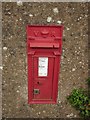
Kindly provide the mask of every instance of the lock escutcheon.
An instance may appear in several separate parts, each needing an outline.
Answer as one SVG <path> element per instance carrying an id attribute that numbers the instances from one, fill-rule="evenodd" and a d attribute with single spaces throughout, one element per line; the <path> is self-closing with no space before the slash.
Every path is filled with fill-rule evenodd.
<path id="1" fill-rule="evenodd" d="M 40 94 L 40 90 L 38 89 L 34 89 L 33 93 L 34 91 L 34 94 Z"/>

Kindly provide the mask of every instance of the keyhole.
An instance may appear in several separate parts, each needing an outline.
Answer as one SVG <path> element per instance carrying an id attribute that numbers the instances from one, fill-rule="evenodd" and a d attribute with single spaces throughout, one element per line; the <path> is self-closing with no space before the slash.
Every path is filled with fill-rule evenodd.
<path id="1" fill-rule="evenodd" d="M 37 84 L 40 84 L 40 82 L 37 82 Z"/>

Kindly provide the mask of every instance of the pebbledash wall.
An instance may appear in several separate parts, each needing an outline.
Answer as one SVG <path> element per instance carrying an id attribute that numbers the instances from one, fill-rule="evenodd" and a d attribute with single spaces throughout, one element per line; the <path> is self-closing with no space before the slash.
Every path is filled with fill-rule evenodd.
<path id="1" fill-rule="evenodd" d="M 79 117 L 78 115 L 78 111 L 77 111 L 73 108 L 71 106 L 67 101 L 66 97 L 69 95 L 73 88 L 77 88 L 82 87 L 87 89 L 86 80 L 88 77 L 88 3 L 24 3 L 13 3 L 15 2 L 9 3 L 4 3 L 3 1 L 2 6 L 2 33 L 3 41 L 2 39 L 3 65 L 3 82 L 2 80 L 3 90 L 2 88 L 3 93 L 2 96 L 3 100 L 2 105 L 3 103 L 3 110 L 2 108 L 3 117 L 21 118 L 25 118 L 29 117 L 34 118 L 58 118 L 75 117 Z M 28 88 L 27 75 L 27 62 L 26 41 L 26 25 L 29 25 L 27 24 L 42 25 L 51 25 L 53 24 L 58 25 L 63 24 L 64 26 L 63 40 L 63 44 L 61 60 L 61 65 L 59 78 L 58 91 L 58 99 L 57 104 L 52 104 L 46 105 L 48 104 L 41 105 L 37 104 L 33 105 L 28 105 L 27 101 L 28 97 L 28 93 L 27 92 Z"/>

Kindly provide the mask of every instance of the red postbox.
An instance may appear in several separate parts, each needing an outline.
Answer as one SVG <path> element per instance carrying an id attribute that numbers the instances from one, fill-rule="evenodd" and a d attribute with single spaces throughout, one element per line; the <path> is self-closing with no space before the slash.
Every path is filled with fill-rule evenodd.
<path id="1" fill-rule="evenodd" d="M 57 102 L 58 84 L 59 71 L 60 67 L 61 47 L 62 49 L 62 36 L 63 26 L 36 26 L 28 25 L 27 28 L 27 45 L 28 63 L 28 103 L 33 104 L 40 103 L 42 104 L 55 103 Z"/>

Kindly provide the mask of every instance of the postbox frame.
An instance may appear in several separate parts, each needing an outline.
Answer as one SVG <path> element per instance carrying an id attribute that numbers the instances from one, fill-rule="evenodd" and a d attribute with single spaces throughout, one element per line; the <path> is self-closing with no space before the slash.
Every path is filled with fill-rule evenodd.
<path id="1" fill-rule="evenodd" d="M 49 56 L 45 55 L 35 55 L 35 51 L 34 50 L 30 53 L 27 46 L 27 49 L 28 61 L 27 61 L 29 65 L 28 66 L 28 103 L 31 104 L 56 104 L 57 102 L 58 88 L 58 81 L 60 69 L 61 52 L 62 48 L 62 34 L 60 39 L 61 39 L 60 43 L 61 41 L 61 45 L 60 54 L 54 52 L 53 55 L 47 55 Z M 54 57 L 55 62 L 53 63 L 55 63 L 54 68 L 54 73 L 53 78 L 52 89 L 53 87 L 52 92 L 52 100 L 33 100 L 33 90 L 32 92 L 33 88 L 33 79 L 32 81 L 33 75 L 33 64 L 32 60 L 33 62 L 33 57 L 42 57 L 45 56 L 49 58 L 50 57 Z M 27 28 L 26 29 L 28 34 L 28 31 L 29 27 L 47 27 L 54 28 L 52 27 L 60 28 L 62 33 L 63 33 L 63 26 L 59 25 L 61 26 L 57 25 L 56 26 L 54 25 L 44 25 L 46 26 L 42 25 L 41 26 L 39 25 L 27 25 Z M 29 39 L 28 41 L 28 35 L 27 38 L 27 45 L 28 47 L 28 43 Z M 32 56 L 30 59 L 29 55 Z M 58 69 L 57 67 L 58 65 Z"/>

